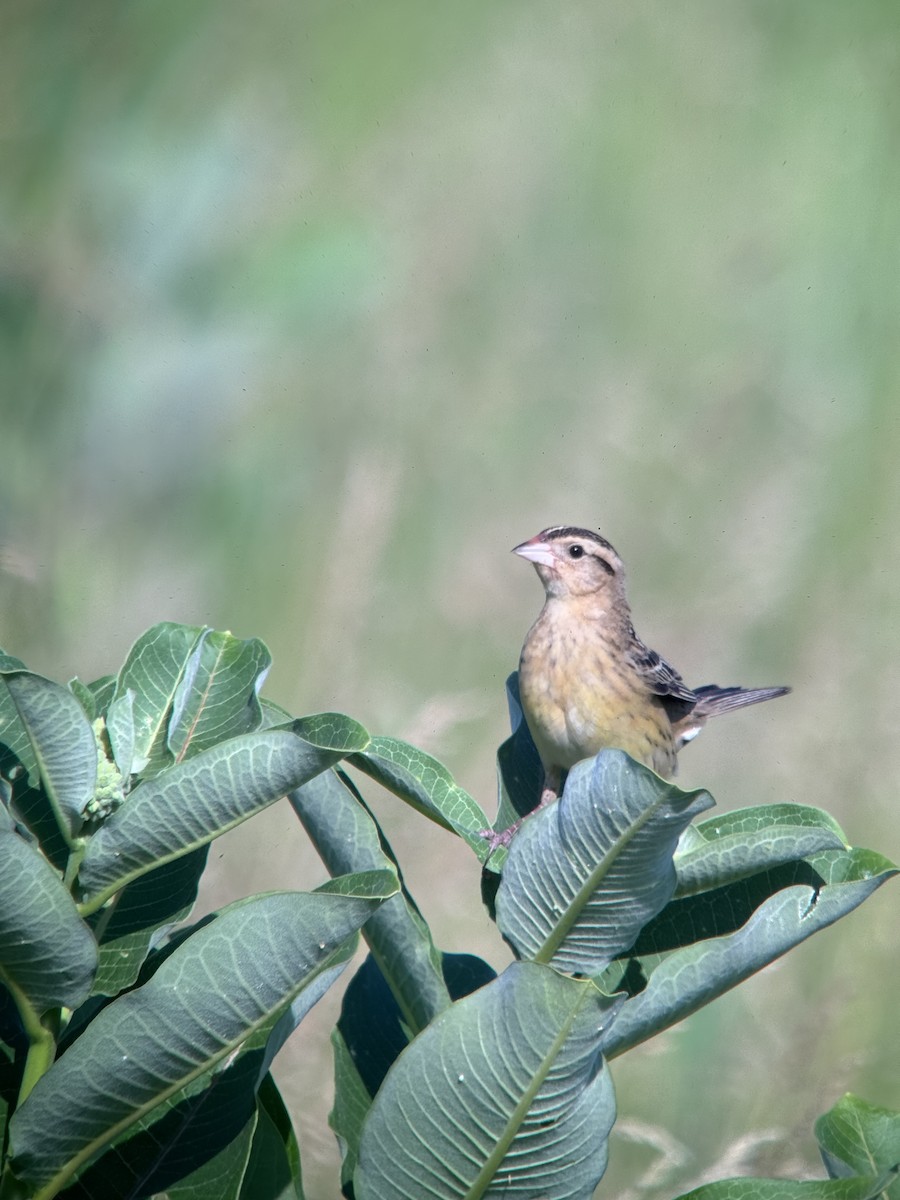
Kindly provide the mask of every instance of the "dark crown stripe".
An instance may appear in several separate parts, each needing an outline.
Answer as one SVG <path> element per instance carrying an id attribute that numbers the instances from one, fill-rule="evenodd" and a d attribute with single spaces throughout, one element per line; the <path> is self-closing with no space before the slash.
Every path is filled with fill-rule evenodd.
<path id="1" fill-rule="evenodd" d="M 540 536 L 544 539 L 574 537 L 591 541 L 598 545 L 615 553 L 614 548 L 607 540 L 590 530 L 584 528 L 566 525 L 547 528 Z"/>

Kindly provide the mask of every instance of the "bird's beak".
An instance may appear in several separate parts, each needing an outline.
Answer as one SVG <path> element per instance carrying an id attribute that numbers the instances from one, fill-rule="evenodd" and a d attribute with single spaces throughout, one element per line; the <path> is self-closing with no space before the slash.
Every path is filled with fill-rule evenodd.
<path id="1" fill-rule="evenodd" d="M 555 567 L 556 560 L 552 550 L 548 545 L 536 538 L 534 538 L 513 548 L 512 552 L 534 563 L 548 567 Z"/>

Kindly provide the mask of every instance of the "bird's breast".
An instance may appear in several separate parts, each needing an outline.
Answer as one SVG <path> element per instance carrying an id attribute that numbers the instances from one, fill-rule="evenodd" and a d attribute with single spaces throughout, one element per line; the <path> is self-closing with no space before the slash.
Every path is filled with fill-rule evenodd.
<path id="1" fill-rule="evenodd" d="M 605 748 L 620 748 L 665 776 L 673 774 L 676 760 L 671 725 L 659 699 L 649 693 L 636 674 L 629 670 L 614 638 L 596 625 L 547 619 L 545 612 L 532 628 L 523 647 L 519 668 L 519 689 L 525 718 L 545 767 L 559 766 L 566 769 Z"/>

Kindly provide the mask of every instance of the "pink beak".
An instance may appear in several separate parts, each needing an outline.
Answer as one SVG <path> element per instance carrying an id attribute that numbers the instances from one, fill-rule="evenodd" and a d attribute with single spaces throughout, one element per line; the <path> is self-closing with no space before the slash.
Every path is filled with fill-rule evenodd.
<path id="1" fill-rule="evenodd" d="M 545 542 L 541 541 L 540 536 L 533 538 L 513 548 L 512 552 L 534 563 L 548 567 L 555 566 L 556 560 L 552 550 Z"/>

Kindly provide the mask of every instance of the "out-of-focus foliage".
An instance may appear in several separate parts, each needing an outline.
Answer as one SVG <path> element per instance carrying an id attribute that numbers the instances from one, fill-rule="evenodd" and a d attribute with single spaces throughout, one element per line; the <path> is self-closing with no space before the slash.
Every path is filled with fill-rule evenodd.
<path id="1" fill-rule="evenodd" d="M 900 42 L 889 0 L 714 3 L 420 5 L 404 0 L 368 5 L 208 2 L 126 5 L 10 0 L 0 19 L 0 86 L 4 155 L 0 201 L 0 644 L 53 678 L 109 670 L 143 628 L 165 618 L 263 635 L 278 664 L 266 690 L 293 711 L 339 708 L 436 752 L 485 806 L 493 794 L 493 748 L 505 735 L 504 683 L 541 592 L 506 549 L 554 520 L 600 526 L 629 563 L 637 629 L 693 682 L 792 683 L 790 700 L 721 722 L 683 756 L 681 786 L 708 786 L 725 808 L 772 800 L 814 804 L 834 812 L 852 840 L 890 854 L 900 760 L 895 701 L 900 657 L 900 415 L 896 346 L 900 171 L 894 103 Z M 794 1152 L 815 1163 L 809 1113 L 796 1113 L 786 1081 L 802 1069 L 810 1097 L 852 1090 L 896 1108 L 895 1018 L 897 897 L 888 890 L 829 937 L 790 956 L 774 989 L 764 974 L 617 1072 L 620 1111 L 634 1114 L 631 1145 L 614 1135 L 608 1187 L 661 1159 L 670 1173 L 643 1194 L 670 1194 L 718 1155 L 724 1174 L 795 1174 Z M 473 945 L 454 901 L 471 856 L 453 861 L 388 806 L 383 815 L 394 845 L 433 886 L 429 920 L 441 945 Z M 218 869 L 247 876 L 238 887 L 309 887 L 323 876 L 296 879 L 297 847 L 264 821 L 257 853 L 226 852 Z M 295 1063 L 298 1101 L 326 1068 Z M 720 1047 L 716 1071 L 692 1053 L 694 1039 Z M 323 1163 L 334 1153 L 323 1119 L 318 1136 Z M 672 1091 L 657 1087 L 661 1052 Z"/>

